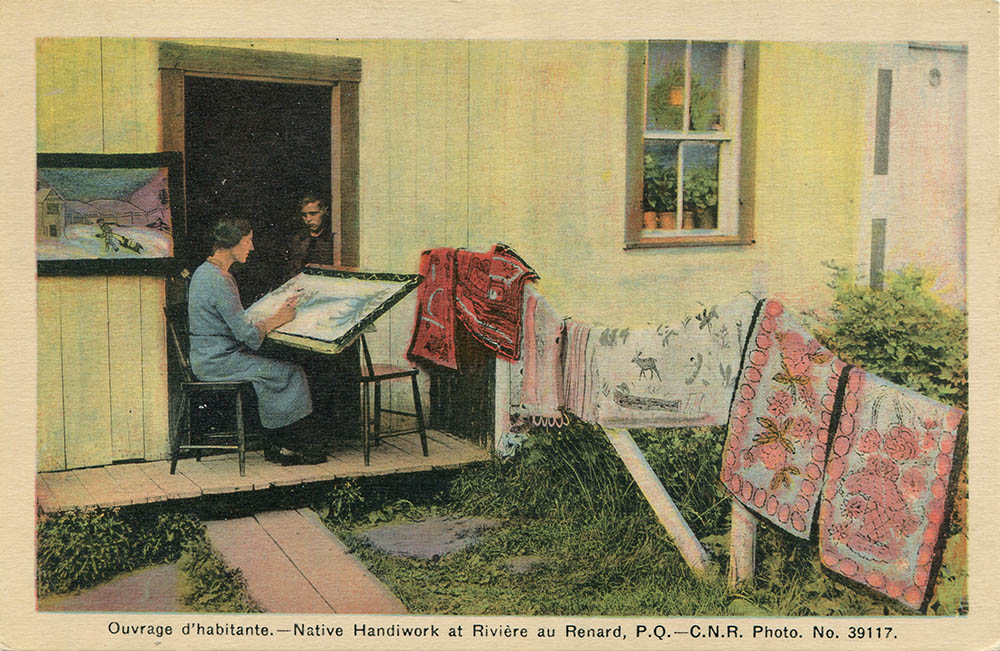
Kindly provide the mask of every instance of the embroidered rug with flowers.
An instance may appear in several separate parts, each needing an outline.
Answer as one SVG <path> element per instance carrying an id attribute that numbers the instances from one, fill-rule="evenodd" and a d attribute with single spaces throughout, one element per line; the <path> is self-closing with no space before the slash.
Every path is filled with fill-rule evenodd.
<path id="1" fill-rule="evenodd" d="M 845 364 L 822 346 L 787 314 L 779 301 L 766 300 L 747 342 L 744 365 L 731 409 L 728 439 L 724 451 L 721 479 L 737 499 L 779 527 L 798 537 L 808 538 L 821 487 L 828 435 L 839 380 Z"/>
<path id="2" fill-rule="evenodd" d="M 945 506 L 958 431 L 963 411 L 922 396 L 854 367 L 846 381 L 843 409 L 827 468 L 819 519 L 820 559 L 826 567 L 918 610 L 927 598 L 931 571 L 946 518 Z"/>

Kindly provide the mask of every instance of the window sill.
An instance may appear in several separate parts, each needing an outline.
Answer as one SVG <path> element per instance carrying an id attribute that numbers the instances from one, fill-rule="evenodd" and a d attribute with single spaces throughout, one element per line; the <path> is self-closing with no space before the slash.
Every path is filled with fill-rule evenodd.
<path id="1" fill-rule="evenodd" d="M 755 244 L 755 240 L 746 236 L 716 235 L 694 236 L 641 237 L 637 241 L 625 242 L 625 250 L 651 248 L 663 248 L 709 246 L 743 246 Z"/>

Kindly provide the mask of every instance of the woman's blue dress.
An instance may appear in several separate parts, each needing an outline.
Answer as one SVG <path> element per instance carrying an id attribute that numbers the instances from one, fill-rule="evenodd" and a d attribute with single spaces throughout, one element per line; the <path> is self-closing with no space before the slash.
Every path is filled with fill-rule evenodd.
<path id="1" fill-rule="evenodd" d="M 248 320 L 243 311 L 238 288 L 232 276 L 206 261 L 198 267 L 191 279 L 189 289 L 189 304 L 190 360 L 194 374 L 202 381 L 251 380 L 256 393 L 261 424 L 266 428 L 275 429 L 289 425 L 310 414 L 312 410 L 311 398 L 305 374 L 298 365 L 252 354 L 261 347 L 262 337 L 258 329 Z"/>

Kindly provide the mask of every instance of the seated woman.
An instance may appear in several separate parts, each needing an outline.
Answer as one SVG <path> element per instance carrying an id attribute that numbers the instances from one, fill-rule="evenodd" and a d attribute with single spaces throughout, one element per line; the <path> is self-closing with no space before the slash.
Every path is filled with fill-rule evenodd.
<path id="1" fill-rule="evenodd" d="M 253 247 L 251 224 L 243 219 L 223 219 L 216 224 L 211 234 L 213 253 L 196 269 L 190 281 L 188 305 L 190 342 L 190 360 L 194 374 L 203 381 L 247 380 L 252 382 L 257 398 L 260 420 L 267 433 L 265 456 L 268 460 L 286 465 L 298 463 L 322 463 L 327 458 L 310 440 L 309 432 L 303 421 L 313 411 L 309 389 L 304 371 L 297 365 L 256 355 L 251 352 L 259 349 L 266 333 L 294 319 L 296 298 L 289 299 L 271 316 L 252 324 L 244 314 L 237 286 L 229 271 L 234 262 L 244 263 Z"/>

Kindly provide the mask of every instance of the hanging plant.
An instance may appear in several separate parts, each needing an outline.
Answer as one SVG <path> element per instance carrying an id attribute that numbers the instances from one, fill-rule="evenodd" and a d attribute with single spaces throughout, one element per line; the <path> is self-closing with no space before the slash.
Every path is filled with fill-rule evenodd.
<path id="1" fill-rule="evenodd" d="M 661 130 L 682 130 L 684 104 L 683 102 L 684 70 L 680 64 L 675 64 L 650 88 L 647 111 L 652 118 L 653 128 Z M 692 130 L 710 130 L 720 123 L 718 108 L 718 91 L 704 84 L 698 75 L 692 75 L 689 123 L 688 128 Z"/>

